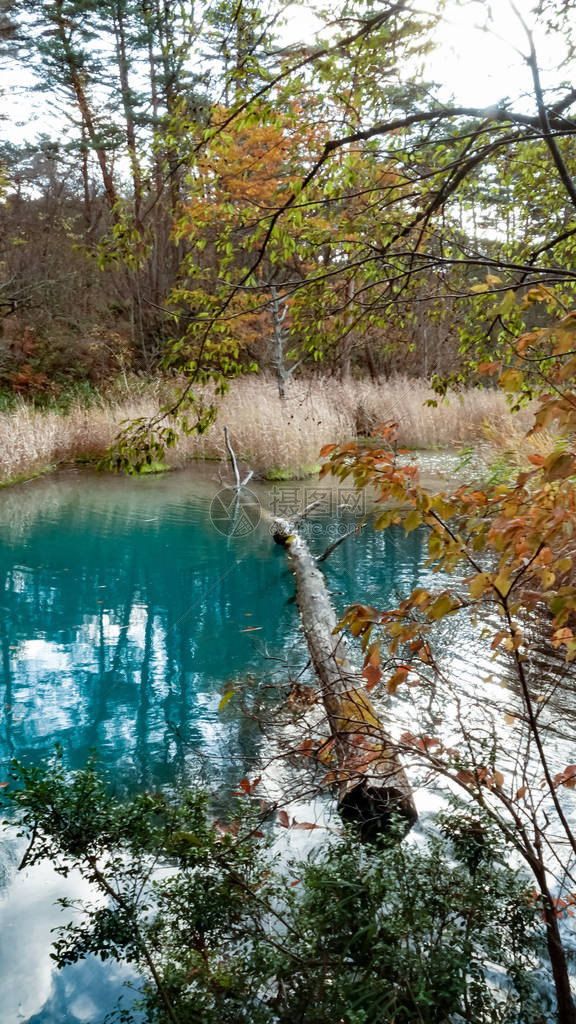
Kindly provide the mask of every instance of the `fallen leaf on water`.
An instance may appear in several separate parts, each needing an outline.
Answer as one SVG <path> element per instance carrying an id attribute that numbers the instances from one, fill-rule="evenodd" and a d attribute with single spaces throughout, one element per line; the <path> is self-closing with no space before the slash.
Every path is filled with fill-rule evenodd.
<path id="1" fill-rule="evenodd" d="M 233 689 L 230 689 L 223 695 L 219 703 L 219 711 L 222 711 L 235 694 L 237 690 Z"/>

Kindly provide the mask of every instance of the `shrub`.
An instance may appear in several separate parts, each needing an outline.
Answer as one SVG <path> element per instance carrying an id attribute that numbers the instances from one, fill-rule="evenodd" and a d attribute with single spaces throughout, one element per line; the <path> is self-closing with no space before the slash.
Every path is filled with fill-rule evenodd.
<path id="1" fill-rule="evenodd" d="M 75 864 L 100 892 L 81 918 L 62 927 L 54 955 L 60 966 L 94 953 L 135 963 L 148 981 L 142 999 L 149 1024 L 335 1024 L 438 1024 L 455 1020 L 484 1024 L 523 1024 L 546 1020 L 531 981 L 541 935 L 537 909 L 523 879 L 499 860 L 499 850 L 470 859 L 468 817 L 463 832 L 454 818 L 451 843 L 432 837 L 427 847 L 392 843 L 366 847 L 350 832 L 329 840 L 307 857 L 288 863 L 274 852 L 253 808 L 225 824 L 212 820 L 202 794 L 139 794 L 128 805 L 111 798 L 94 767 L 69 775 L 58 756 L 48 768 L 14 766 L 20 785 L 10 795 L 21 831 L 32 837 L 25 863 L 49 859 L 63 875 Z M 159 863 L 165 866 L 152 883 L 149 875 Z M 498 986 L 488 979 L 500 973 Z"/>

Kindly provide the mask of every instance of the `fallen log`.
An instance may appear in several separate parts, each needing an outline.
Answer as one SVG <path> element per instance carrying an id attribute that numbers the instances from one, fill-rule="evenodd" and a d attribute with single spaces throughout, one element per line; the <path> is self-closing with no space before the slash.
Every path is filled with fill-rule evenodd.
<path id="1" fill-rule="evenodd" d="M 388 832 L 399 821 L 407 832 L 418 817 L 410 785 L 401 762 L 367 695 L 360 674 L 350 662 L 343 637 L 336 632 L 336 616 L 326 586 L 325 579 L 307 545 L 292 522 L 277 517 L 273 523 L 273 539 L 285 548 L 289 567 L 295 577 L 296 599 L 312 665 L 320 683 L 322 698 L 330 729 L 335 762 L 334 781 L 338 786 L 338 808 L 344 819 L 356 822 L 367 840 Z"/>

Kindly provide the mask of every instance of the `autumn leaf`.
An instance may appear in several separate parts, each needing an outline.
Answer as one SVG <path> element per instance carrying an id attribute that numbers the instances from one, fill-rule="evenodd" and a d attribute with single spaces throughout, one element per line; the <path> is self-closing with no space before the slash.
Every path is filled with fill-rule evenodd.
<path id="1" fill-rule="evenodd" d="M 240 789 L 243 793 L 250 796 L 261 782 L 261 775 L 252 782 L 251 783 L 248 779 L 244 779 L 239 783 Z"/>
<path id="2" fill-rule="evenodd" d="M 220 712 L 225 708 L 237 691 L 233 688 L 227 691 L 222 697 L 219 703 L 219 707 L 218 708 Z"/>
<path id="3" fill-rule="evenodd" d="M 408 673 L 407 669 L 403 668 L 399 668 L 387 681 L 386 687 L 388 694 L 394 694 L 400 685 L 406 680 Z"/>
<path id="4" fill-rule="evenodd" d="M 478 373 L 484 373 L 493 374 L 499 370 L 501 366 L 501 362 L 489 362 L 485 361 L 478 364 L 477 369 Z"/>
<path id="5" fill-rule="evenodd" d="M 416 510 L 412 510 L 405 518 L 403 524 L 406 534 L 411 532 L 420 526 L 423 520 L 421 513 Z"/>
<path id="6" fill-rule="evenodd" d="M 570 789 L 574 789 L 576 786 L 576 765 L 570 764 L 561 772 L 554 777 L 554 785 L 557 786 L 563 785 Z"/>
<path id="7" fill-rule="evenodd" d="M 570 453 L 564 451 L 559 453 L 555 453 L 545 461 L 545 479 L 552 482 L 574 475 L 575 471 L 575 467 L 574 456 Z"/>
<path id="8" fill-rule="evenodd" d="M 321 448 L 319 454 L 321 458 L 325 458 L 338 448 L 338 445 L 334 444 L 327 444 Z"/>
<path id="9" fill-rule="evenodd" d="M 451 612 L 454 611 L 457 606 L 450 594 L 444 593 L 435 600 L 428 610 L 427 614 L 429 619 L 436 621 L 442 618 Z"/>
<path id="10" fill-rule="evenodd" d="M 465 785 L 470 785 L 475 783 L 476 779 L 474 773 L 469 771 L 464 771 L 462 770 L 456 773 L 456 778 L 460 781 Z"/>
<path id="11" fill-rule="evenodd" d="M 307 738 L 302 742 L 298 748 L 298 752 L 307 756 L 310 756 L 313 751 L 315 747 L 315 743 L 311 738 Z"/>
<path id="12" fill-rule="evenodd" d="M 515 393 L 521 391 L 524 381 L 524 375 L 521 370 L 508 369 L 501 374 L 498 380 L 498 384 L 501 389 L 511 393 Z"/>
<path id="13" fill-rule="evenodd" d="M 363 670 L 363 676 L 366 681 L 365 689 L 369 692 L 373 690 L 380 682 L 382 678 L 382 672 L 379 667 L 368 664 Z"/>
<path id="14" fill-rule="evenodd" d="M 553 647 L 558 648 L 563 644 L 567 644 L 574 639 L 574 635 L 571 629 L 566 626 L 555 631 L 551 638 L 551 643 Z"/>
<path id="15" fill-rule="evenodd" d="M 472 598 L 476 599 L 490 587 L 490 578 L 484 573 L 480 573 L 473 578 L 469 585 L 470 594 Z"/>

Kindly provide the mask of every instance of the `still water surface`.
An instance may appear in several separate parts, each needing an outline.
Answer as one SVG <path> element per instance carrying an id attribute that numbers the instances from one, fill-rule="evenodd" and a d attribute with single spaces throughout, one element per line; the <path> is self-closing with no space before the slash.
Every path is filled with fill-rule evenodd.
<path id="1" fill-rule="evenodd" d="M 290 502 L 306 503 L 311 494 L 294 494 L 294 485 L 254 488 L 265 512 L 258 527 L 246 537 L 229 539 L 213 527 L 208 510 L 220 485 L 210 472 L 195 470 L 158 478 L 120 479 L 73 473 L 0 493 L 0 781 L 7 779 L 9 760 L 42 761 L 60 742 L 69 766 L 81 767 L 93 750 L 118 793 L 205 777 L 213 785 L 233 788 L 254 766 L 262 739 L 253 723 L 231 708 L 221 715 L 218 707 L 223 690 L 232 682 L 280 675 L 306 662 L 283 551 L 271 542 L 267 510 L 290 512 Z M 73 877 L 66 883 L 44 866 L 18 873 L 19 844 L 6 832 L 0 852 L 0 1020 L 4 1024 L 96 1024 L 113 1007 L 122 986 L 122 970 L 91 960 L 56 973 L 50 961 L 50 929 L 59 924 L 58 895 L 81 896 L 85 886 Z M 405 537 L 402 529 L 377 533 L 369 529 L 337 548 L 325 567 L 338 609 L 360 599 L 385 608 L 426 579 L 424 537 L 417 531 Z M 349 494 L 331 492 L 310 526 L 312 546 L 320 553 L 354 518 Z"/>

